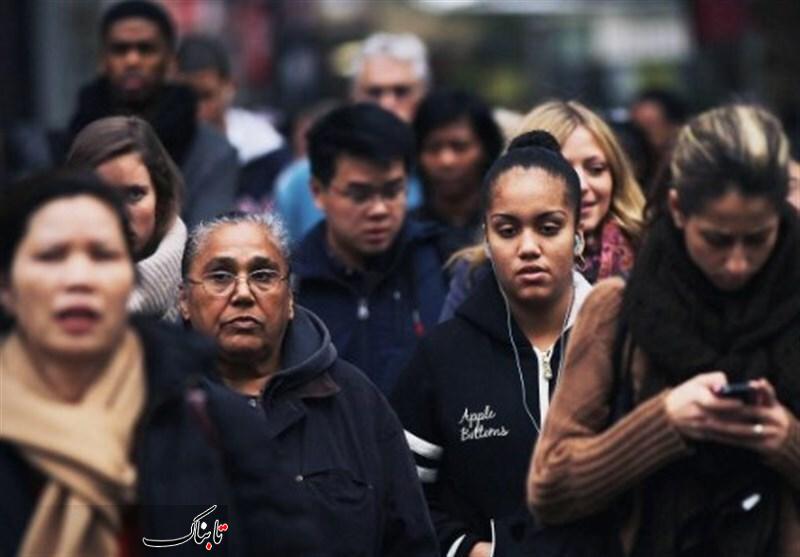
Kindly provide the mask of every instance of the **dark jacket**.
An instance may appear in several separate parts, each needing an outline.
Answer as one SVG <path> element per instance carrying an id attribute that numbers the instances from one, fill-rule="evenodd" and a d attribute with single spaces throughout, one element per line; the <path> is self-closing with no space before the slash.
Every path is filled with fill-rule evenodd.
<path id="1" fill-rule="evenodd" d="M 313 314 L 295 304 L 295 316 L 289 324 L 283 346 L 281 369 L 268 385 L 261 399 L 247 397 L 218 385 L 213 393 L 210 406 L 227 458 L 227 466 L 236 490 L 237 506 L 243 516 L 249 555 L 302 556 L 436 556 L 438 551 L 427 509 L 400 423 L 385 398 L 360 371 L 338 358 L 325 325 Z"/>
<path id="2" fill-rule="evenodd" d="M 224 136 L 196 120 L 196 99 L 191 89 L 182 85 L 172 84 L 162 86 L 148 105 L 139 107 L 125 106 L 115 101 L 108 80 L 101 77 L 83 87 L 79 94 L 77 109 L 70 122 L 67 147 L 83 127 L 95 120 L 113 115 L 136 115 L 148 121 L 181 171 L 185 182 L 181 215 L 187 226 L 191 227 L 201 221 L 232 209 L 237 187 L 239 165 L 236 151 Z"/>
<path id="3" fill-rule="evenodd" d="M 436 243 L 440 258 L 443 262 L 447 262 L 454 253 L 461 249 L 474 245 L 480 236 L 483 213 L 479 211 L 473 214 L 463 226 L 459 226 L 451 224 L 433 209 L 430 205 L 426 204 L 409 213 L 412 218 L 422 223 L 429 224 L 435 227 Z"/>
<path id="4" fill-rule="evenodd" d="M 139 424 L 134 448 L 137 473 L 137 504 L 134 522 L 138 537 L 166 540 L 187 535 L 194 517 L 213 505 L 218 509 L 209 517 L 229 524 L 229 529 L 216 549 L 223 555 L 238 555 L 241 545 L 238 522 L 232 507 L 221 455 L 211 444 L 207 433 L 190 400 L 205 395 L 200 377 L 204 370 L 213 369 L 213 352 L 205 341 L 159 323 L 139 319 L 134 324 L 144 347 L 147 378 L 147 396 L 145 408 Z M 43 476 L 26 462 L 13 444 L 1 442 L 0 449 L 0 519 L 5 527 L 0 530 L 0 555 L 15 556 L 36 506 L 39 488 L 43 483 Z M 146 548 L 139 538 L 134 540 L 134 555 L 150 555 L 157 557 L 172 555 L 197 555 L 208 551 L 191 541 L 180 546 L 169 548 Z"/>
<path id="5" fill-rule="evenodd" d="M 507 310 L 493 274 L 483 277 L 451 320 L 438 326 L 421 341 L 412 361 L 403 373 L 391 399 L 405 428 L 408 441 L 416 461 L 443 554 L 465 556 L 478 541 L 491 541 L 494 547 L 493 556 L 528 555 L 535 528 L 525 506 L 525 486 L 530 459 L 542 422 L 540 403 L 540 385 L 548 389 L 546 401 L 555 387 L 561 355 L 574 317 L 590 287 L 576 272 L 576 289 L 572 310 L 563 335 L 553 348 L 551 355 L 536 353 L 512 318 L 510 324 L 519 357 L 519 370 L 509 336 Z M 554 378 L 546 382 L 539 374 L 549 363 Z"/>
<path id="6" fill-rule="evenodd" d="M 436 246 L 434 229 L 407 220 L 389 251 L 367 261 L 367 272 L 348 271 L 327 249 L 325 220 L 309 232 L 300 244 L 295 257 L 294 287 L 298 301 L 319 315 L 331 332 L 333 342 L 342 357 L 362 369 L 385 394 L 391 392 L 401 369 L 408 361 L 419 338 L 437 323 L 447 288 Z"/>

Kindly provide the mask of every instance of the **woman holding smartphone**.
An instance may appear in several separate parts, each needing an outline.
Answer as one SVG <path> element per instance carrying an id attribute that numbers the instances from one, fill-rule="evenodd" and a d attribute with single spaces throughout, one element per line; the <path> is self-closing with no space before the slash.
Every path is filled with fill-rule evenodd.
<path id="1" fill-rule="evenodd" d="M 800 290 L 800 244 L 797 221 L 786 202 L 789 145 L 777 119 L 760 108 L 739 105 L 714 109 L 693 119 L 681 131 L 671 163 L 671 183 L 662 205 L 654 211 L 652 223 L 627 286 L 617 278 L 600 284 L 586 302 L 573 332 L 563 375 L 533 457 L 527 492 L 533 513 L 545 524 L 566 524 L 602 512 L 611 522 L 622 555 L 662 557 L 800 555 L 800 421 Z M 754 400 L 723 395 L 727 385 L 745 383 Z"/>

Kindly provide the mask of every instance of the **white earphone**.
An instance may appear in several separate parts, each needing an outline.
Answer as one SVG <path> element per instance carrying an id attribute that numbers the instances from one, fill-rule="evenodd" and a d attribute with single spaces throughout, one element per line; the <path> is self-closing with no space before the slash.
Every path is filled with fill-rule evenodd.
<path id="1" fill-rule="evenodd" d="M 576 234 L 574 244 L 574 254 L 576 257 L 581 255 L 583 253 L 585 245 L 583 235 L 579 234 Z"/>

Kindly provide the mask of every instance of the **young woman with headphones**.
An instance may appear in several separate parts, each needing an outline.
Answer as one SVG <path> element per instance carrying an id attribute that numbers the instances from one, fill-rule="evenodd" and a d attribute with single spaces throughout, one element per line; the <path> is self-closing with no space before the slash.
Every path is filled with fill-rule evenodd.
<path id="1" fill-rule="evenodd" d="M 414 358 L 402 376 L 392 399 L 405 428 L 407 441 L 412 449 L 443 554 L 449 556 L 528 555 L 530 544 L 535 543 L 534 524 L 524 505 L 525 479 L 529 457 L 538 436 L 559 377 L 561 359 L 574 318 L 591 286 L 575 269 L 576 258 L 583 250 L 583 238 L 578 226 L 581 194 L 579 177 L 561 153 L 558 143 L 548 132 L 533 131 L 516 138 L 488 172 L 483 185 L 485 248 L 492 271 L 479 282 L 451 321 L 438 326 L 420 342 Z"/>

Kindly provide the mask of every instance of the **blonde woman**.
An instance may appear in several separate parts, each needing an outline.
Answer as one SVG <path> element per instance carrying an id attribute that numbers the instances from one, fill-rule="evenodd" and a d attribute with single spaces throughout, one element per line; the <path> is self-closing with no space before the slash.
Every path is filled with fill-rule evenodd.
<path id="1" fill-rule="evenodd" d="M 637 245 L 641 237 L 645 200 L 628 159 L 609 126 L 599 116 L 577 101 L 549 101 L 534 108 L 521 121 L 518 133 L 540 129 L 551 133 L 561 145 L 561 153 L 577 172 L 581 183 L 580 225 L 585 238 L 585 246 L 579 270 L 591 283 L 613 276 L 627 277 L 633 265 Z M 466 297 L 478 275 L 487 272 L 486 257 L 481 244 L 461 251 L 453 257 L 454 269 L 450 292 L 443 308 L 441 320 L 450 318 L 456 308 Z"/>

